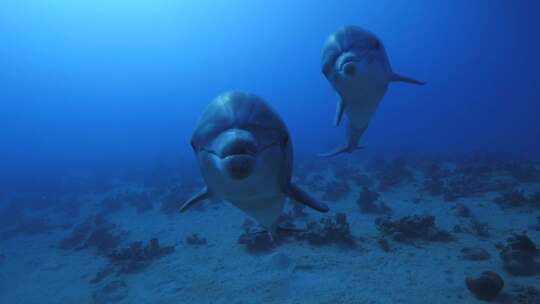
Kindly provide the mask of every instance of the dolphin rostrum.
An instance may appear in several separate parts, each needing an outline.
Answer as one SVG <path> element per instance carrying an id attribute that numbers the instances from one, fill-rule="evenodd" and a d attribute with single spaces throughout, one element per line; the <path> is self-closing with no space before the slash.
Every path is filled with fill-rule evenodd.
<path id="1" fill-rule="evenodd" d="M 317 201 L 291 182 L 293 158 L 292 144 L 286 126 L 277 114 L 260 98 L 252 94 L 241 92 L 229 92 L 219 96 L 207 107 L 198 123 L 191 140 L 192 147 L 196 155 L 201 172 L 206 185 L 201 191 L 185 202 L 181 208 L 181 213 L 200 201 L 211 198 L 226 200 L 253 218 L 269 231 L 274 232 L 286 198 L 289 198 L 321 212 L 327 212 L 328 208 L 325 204 Z"/>
<path id="2" fill-rule="evenodd" d="M 373 34 L 359 27 L 353 26 L 346 26 L 339 29 L 329 37 L 323 49 L 322 56 L 322 72 L 336 92 L 339 98 L 333 124 L 339 125 L 344 112 L 348 115 L 347 145 L 330 152 L 319 155 L 322 156 L 333 156 L 345 152 L 350 153 L 360 148 L 358 143 L 376 109 L 385 93 L 390 82 L 397 81 L 421 85 L 425 83 L 396 73 L 392 71 L 384 46 L 380 39 Z"/>

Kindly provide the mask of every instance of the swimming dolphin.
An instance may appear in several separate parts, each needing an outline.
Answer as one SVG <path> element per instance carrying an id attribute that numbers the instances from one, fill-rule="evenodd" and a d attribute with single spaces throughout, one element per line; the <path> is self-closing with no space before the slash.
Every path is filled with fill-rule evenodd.
<path id="1" fill-rule="evenodd" d="M 385 93 L 390 82 L 397 81 L 421 85 L 425 83 L 420 81 L 394 73 L 391 68 L 385 49 L 380 39 L 373 34 L 359 27 L 353 26 L 346 26 L 339 29 L 329 37 L 323 49 L 322 56 L 322 72 L 339 96 L 334 121 L 335 126 L 339 125 L 345 111 L 348 117 L 347 144 L 333 151 L 319 155 L 324 157 L 337 155 L 344 152 L 350 153 L 360 148 L 358 143 L 378 105 Z"/>
<path id="2" fill-rule="evenodd" d="M 277 223 L 287 197 L 321 212 L 328 212 L 327 206 L 311 197 L 291 182 L 293 158 L 292 144 L 286 126 L 277 114 L 260 98 L 252 94 L 241 92 L 229 92 L 219 96 L 207 107 L 198 123 L 191 140 L 192 147 L 196 155 L 201 172 L 206 185 L 201 191 L 185 202 L 181 208 L 181 213 L 200 201 L 211 198 L 226 200 L 256 220 L 265 228 L 274 233 Z"/>

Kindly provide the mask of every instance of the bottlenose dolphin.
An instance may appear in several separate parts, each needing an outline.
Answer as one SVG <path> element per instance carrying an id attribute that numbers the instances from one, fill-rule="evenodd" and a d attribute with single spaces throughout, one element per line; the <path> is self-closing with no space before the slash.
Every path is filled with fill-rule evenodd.
<path id="1" fill-rule="evenodd" d="M 181 213 L 200 201 L 211 198 L 226 200 L 253 218 L 269 231 L 274 232 L 277 227 L 277 222 L 287 197 L 321 212 L 328 212 L 327 206 L 311 197 L 291 182 L 293 158 L 292 144 L 286 126 L 277 114 L 258 96 L 243 92 L 229 92 L 219 96 L 207 107 L 199 121 L 191 139 L 191 145 L 196 155 L 201 172 L 206 185 L 201 191 L 185 202 L 181 208 Z"/>
<path id="2" fill-rule="evenodd" d="M 425 83 L 420 81 L 394 73 L 391 68 L 385 49 L 380 39 L 373 34 L 359 27 L 353 26 L 346 26 L 339 29 L 329 37 L 323 49 L 322 56 L 322 72 L 339 96 L 334 121 L 335 126 L 339 125 L 344 112 L 348 115 L 347 145 L 319 156 L 333 156 L 345 152 L 350 153 L 360 148 L 358 144 L 360 138 L 367 128 L 368 124 L 380 101 L 386 92 L 389 83 L 393 81 L 405 82 L 420 85 Z"/>

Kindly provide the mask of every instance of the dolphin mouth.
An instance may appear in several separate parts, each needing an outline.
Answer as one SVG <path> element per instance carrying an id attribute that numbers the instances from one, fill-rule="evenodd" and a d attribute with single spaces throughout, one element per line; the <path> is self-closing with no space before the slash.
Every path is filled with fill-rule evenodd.
<path id="1" fill-rule="evenodd" d="M 253 143 L 249 141 L 237 141 L 228 145 L 221 151 L 220 156 L 223 159 L 236 156 L 249 156 L 253 157 L 257 155 L 257 146 Z"/>
<path id="2" fill-rule="evenodd" d="M 338 69 L 342 71 L 344 71 L 347 67 L 348 65 L 357 63 L 361 61 L 361 59 L 355 56 L 351 55 L 344 55 L 339 62 Z"/>

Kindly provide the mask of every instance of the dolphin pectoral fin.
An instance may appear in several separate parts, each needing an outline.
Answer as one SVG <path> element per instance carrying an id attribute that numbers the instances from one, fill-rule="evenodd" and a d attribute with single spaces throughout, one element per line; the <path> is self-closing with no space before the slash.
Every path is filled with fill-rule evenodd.
<path id="1" fill-rule="evenodd" d="M 301 189 L 292 183 L 287 186 L 287 195 L 292 199 L 299 203 L 303 204 L 311 208 L 320 212 L 325 213 L 329 211 L 329 209 L 327 205 L 323 203 L 318 201 L 314 198 L 309 195 Z"/>
<path id="2" fill-rule="evenodd" d="M 423 85 L 426 83 L 422 81 L 421 81 L 405 76 L 394 73 L 393 74 L 392 72 L 391 81 L 396 82 L 402 82 L 414 84 L 419 85 Z"/>
<path id="3" fill-rule="evenodd" d="M 190 198 L 181 206 L 180 211 L 182 213 L 186 211 L 193 206 L 198 203 L 209 198 L 210 196 L 210 192 L 209 194 L 208 190 L 206 186 L 205 187 L 195 194 Z"/>
<path id="4" fill-rule="evenodd" d="M 337 126 L 339 125 L 342 119 L 343 114 L 345 106 L 345 105 L 342 98 L 340 97 L 337 103 L 336 111 L 334 119 L 334 125 Z"/>

